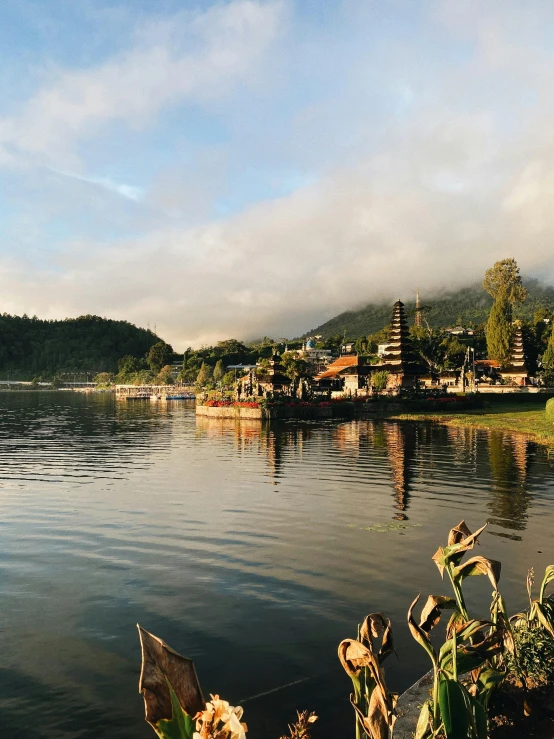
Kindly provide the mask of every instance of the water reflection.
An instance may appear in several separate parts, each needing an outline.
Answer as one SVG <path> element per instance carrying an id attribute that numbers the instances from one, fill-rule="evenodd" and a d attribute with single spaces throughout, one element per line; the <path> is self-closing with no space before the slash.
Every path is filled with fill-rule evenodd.
<path id="1" fill-rule="evenodd" d="M 343 637 L 355 635 L 356 624 L 367 612 L 385 610 L 395 623 L 400 652 L 410 660 L 390 663 L 391 687 L 401 690 L 426 667 L 425 658 L 406 632 L 406 609 L 416 592 L 436 592 L 438 575 L 430 558 L 446 531 L 464 517 L 473 529 L 488 517 L 493 523 L 483 539 L 487 555 L 503 560 L 503 592 L 516 610 L 528 566 L 545 567 L 541 557 L 554 561 L 550 543 L 554 508 L 552 467 L 544 449 L 512 435 L 426 424 L 374 421 L 264 424 L 260 422 L 197 418 L 188 404 L 116 403 L 110 398 L 36 393 L 0 397 L 0 573 L 0 693 L 0 725 L 6 734 L 17 733 L 21 716 L 38 730 L 26 734 L 43 739 L 149 739 L 151 731 L 143 722 L 141 702 L 136 693 L 140 657 L 134 624 L 138 621 L 196 660 L 206 692 L 216 691 L 234 701 L 245 699 L 252 736 L 277 737 L 284 733 L 295 706 L 313 709 L 321 716 L 321 737 L 344 735 L 344 721 L 350 721 L 349 685 L 336 660 L 336 645 Z M 392 518 L 407 520 L 405 528 L 387 527 Z"/>
<path id="2" fill-rule="evenodd" d="M 507 529 L 522 531 L 526 528 L 528 513 L 531 497 L 526 488 L 528 474 L 530 470 L 531 462 L 529 451 L 530 443 L 527 439 L 521 436 L 508 435 L 498 431 L 491 431 L 488 438 L 488 445 L 491 475 L 492 479 L 491 494 L 488 506 L 491 513 L 490 522 Z"/>
<path id="3" fill-rule="evenodd" d="M 409 506 L 410 492 L 410 485 L 413 475 L 413 462 L 416 454 L 417 438 L 416 426 L 411 424 L 403 425 L 396 423 L 385 422 L 384 427 L 389 463 L 392 473 L 396 514 L 392 517 L 399 520 L 408 520 L 406 513 Z"/>

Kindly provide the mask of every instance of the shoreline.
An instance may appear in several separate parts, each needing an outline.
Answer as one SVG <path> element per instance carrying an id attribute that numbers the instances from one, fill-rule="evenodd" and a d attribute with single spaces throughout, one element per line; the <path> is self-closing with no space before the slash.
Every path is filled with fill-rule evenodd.
<path id="1" fill-rule="evenodd" d="M 546 420 L 544 408 L 538 409 L 525 403 L 508 405 L 500 404 L 482 409 L 475 409 L 456 413 L 429 411 L 431 412 L 401 413 L 389 416 L 390 420 L 413 421 L 429 421 L 446 426 L 472 428 L 518 434 L 543 445 L 554 448 L 554 423 Z"/>

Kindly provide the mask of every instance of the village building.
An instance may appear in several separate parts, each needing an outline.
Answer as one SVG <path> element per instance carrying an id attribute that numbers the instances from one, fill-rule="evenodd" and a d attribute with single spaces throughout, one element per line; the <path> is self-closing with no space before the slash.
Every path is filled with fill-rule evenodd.
<path id="1" fill-rule="evenodd" d="M 357 355 L 349 354 L 340 357 L 330 363 L 324 371 L 319 373 L 314 377 L 314 381 L 319 389 L 324 390 L 338 391 L 343 389 L 345 381 L 345 374 L 349 372 L 350 368 L 359 367 L 360 359 Z"/>
<path id="2" fill-rule="evenodd" d="M 298 357 L 312 363 L 317 363 L 323 361 L 330 362 L 332 358 L 332 351 L 327 349 L 321 349 L 316 347 L 316 341 L 314 337 L 310 337 L 304 342 L 302 349 L 296 352 Z"/>

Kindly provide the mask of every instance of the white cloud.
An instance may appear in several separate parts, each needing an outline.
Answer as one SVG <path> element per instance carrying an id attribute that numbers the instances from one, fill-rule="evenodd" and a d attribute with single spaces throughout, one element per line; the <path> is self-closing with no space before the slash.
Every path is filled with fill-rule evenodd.
<path id="1" fill-rule="evenodd" d="M 333 29 L 309 29 L 309 40 L 284 32 L 288 3 L 241 2 L 219 5 L 201 15 L 143 27 L 132 50 L 91 71 L 60 73 L 56 81 L 32 98 L 21 115 L 0 124 L 10 150 L 45 156 L 73 177 L 65 203 L 57 189 L 47 206 L 84 212 L 96 201 L 91 221 L 100 221 L 106 211 L 105 240 L 78 227 L 40 262 L 19 254 L 0 263 L 0 286 L 5 310 L 55 317 L 91 312 L 153 325 L 178 349 L 226 337 L 293 336 L 310 329 L 338 312 L 365 302 L 413 296 L 416 286 L 425 294 L 477 280 L 495 260 L 514 255 L 524 272 L 554 280 L 551 239 L 554 228 L 554 138 L 550 133 L 553 108 L 552 51 L 540 38 L 548 19 L 544 5 L 469 1 L 423 3 L 433 13 L 421 19 L 420 36 L 410 31 L 378 48 L 375 36 L 366 44 L 375 9 L 389 6 L 348 0 L 342 8 L 366 9 L 368 29 L 341 26 L 342 38 Z M 224 99 L 224 122 L 232 134 L 223 146 L 201 143 L 187 163 L 158 169 L 139 191 L 131 179 L 83 173 L 70 160 L 76 144 L 116 118 L 136 127 L 150 124 L 163 107 L 182 99 L 201 100 L 215 111 Z M 231 183 L 258 169 L 268 173 L 262 184 L 293 174 L 292 194 L 251 204 L 230 218 L 214 219 L 214 202 L 224 201 Z M 134 238 L 113 238 L 117 216 L 107 206 L 107 197 L 117 202 L 114 211 L 127 214 L 121 231 L 151 209 Z M 232 89 L 254 80 L 261 99 L 242 97 Z M 458 44 L 459 59 L 446 56 L 451 46 Z"/>
<path id="2" fill-rule="evenodd" d="M 200 14 L 181 13 L 169 22 L 144 25 L 138 33 L 135 46 L 102 65 L 81 71 L 60 71 L 26 103 L 18 116 L 0 119 L 0 146 L 6 160 L 15 153 L 43 156 L 49 161 L 63 159 L 73 165 L 73 145 L 76 140 L 98 132 L 107 122 L 120 120 L 139 128 L 152 123 L 162 107 L 186 100 L 207 101 L 227 96 L 238 82 L 256 76 L 258 65 L 277 35 L 283 21 L 285 6 L 281 0 L 265 3 L 248 0 L 238 0 L 225 5 L 218 5 Z"/>

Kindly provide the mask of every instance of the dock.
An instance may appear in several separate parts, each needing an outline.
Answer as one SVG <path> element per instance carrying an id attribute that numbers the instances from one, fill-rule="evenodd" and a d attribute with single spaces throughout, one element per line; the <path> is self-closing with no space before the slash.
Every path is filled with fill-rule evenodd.
<path id="1" fill-rule="evenodd" d="M 190 386 L 180 385 L 116 385 L 115 388 L 116 399 L 124 401 L 163 401 L 190 400 L 195 399 L 195 394 Z"/>

